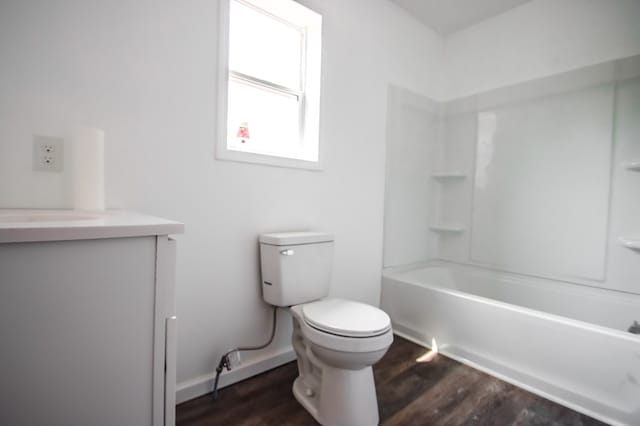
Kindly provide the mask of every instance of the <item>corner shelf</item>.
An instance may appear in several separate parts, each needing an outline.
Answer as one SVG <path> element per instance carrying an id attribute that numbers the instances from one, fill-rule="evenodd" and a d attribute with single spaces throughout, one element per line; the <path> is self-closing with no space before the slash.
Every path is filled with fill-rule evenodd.
<path id="1" fill-rule="evenodd" d="M 433 225 L 429 227 L 430 230 L 435 232 L 448 233 L 461 233 L 465 230 L 462 226 L 454 224 L 439 224 L 437 225 Z"/>
<path id="2" fill-rule="evenodd" d="M 628 170 L 633 171 L 640 171 L 640 160 L 638 161 L 632 161 L 628 163 L 625 164 L 625 168 Z"/>
<path id="3" fill-rule="evenodd" d="M 635 250 L 640 250 L 640 237 L 636 238 L 620 237 L 619 240 L 620 244 L 625 247 Z"/>
<path id="4" fill-rule="evenodd" d="M 444 180 L 465 179 L 467 176 L 467 174 L 459 172 L 443 172 L 439 173 L 434 173 L 430 175 L 434 179 L 442 181 Z"/>

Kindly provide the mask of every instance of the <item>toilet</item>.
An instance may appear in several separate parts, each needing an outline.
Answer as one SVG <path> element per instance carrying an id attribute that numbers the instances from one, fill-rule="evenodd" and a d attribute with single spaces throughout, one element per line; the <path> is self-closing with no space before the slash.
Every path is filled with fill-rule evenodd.
<path id="1" fill-rule="evenodd" d="M 363 303 L 341 299 L 327 298 L 329 291 L 333 253 L 333 238 L 331 234 L 315 232 L 265 233 L 259 236 L 260 248 L 263 298 L 269 304 L 281 307 L 289 307 L 293 320 L 293 347 L 297 356 L 299 375 L 293 384 L 293 393 L 298 402 L 322 425 L 345 426 L 376 425 L 379 419 L 372 365 L 379 361 L 386 352 L 393 341 L 393 333 L 389 316 L 380 309 Z"/>

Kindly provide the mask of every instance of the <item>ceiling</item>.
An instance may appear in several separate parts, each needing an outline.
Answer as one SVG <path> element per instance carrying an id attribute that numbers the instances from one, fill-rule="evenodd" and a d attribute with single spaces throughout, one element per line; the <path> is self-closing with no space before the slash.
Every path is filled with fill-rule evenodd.
<path id="1" fill-rule="evenodd" d="M 445 36 L 497 15 L 528 2 L 532 0 L 390 0 L 409 12 L 413 16 L 437 32 Z"/>

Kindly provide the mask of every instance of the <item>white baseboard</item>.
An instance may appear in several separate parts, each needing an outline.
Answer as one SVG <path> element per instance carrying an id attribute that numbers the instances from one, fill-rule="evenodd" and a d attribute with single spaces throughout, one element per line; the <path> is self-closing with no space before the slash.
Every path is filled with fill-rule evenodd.
<path id="1" fill-rule="evenodd" d="M 254 359 L 230 371 L 223 371 L 220 377 L 218 389 L 220 389 L 256 375 L 287 363 L 296 359 L 295 352 L 290 347 L 280 351 L 261 358 Z M 213 383 L 215 376 L 215 370 L 211 374 L 203 375 L 177 384 L 176 399 L 177 404 L 190 400 L 208 393 L 212 391 Z"/>

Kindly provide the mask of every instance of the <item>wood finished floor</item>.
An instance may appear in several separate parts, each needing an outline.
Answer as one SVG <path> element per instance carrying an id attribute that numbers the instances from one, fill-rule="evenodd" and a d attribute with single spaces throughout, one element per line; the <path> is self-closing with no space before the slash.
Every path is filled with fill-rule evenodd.
<path id="1" fill-rule="evenodd" d="M 396 336 L 394 342 L 385 357 L 374 367 L 374 371 L 380 414 L 380 421 L 382 425 L 556 425 L 605 425 L 598 421 L 506 383 L 441 355 L 430 363 L 416 364 L 414 359 L 425 352 L 424 348 Z M 291 390 L 292 384 L 297 375 L 297 364 L 293 362 L 221 390 L 217 401 L 213 401 L 210 394 L 182 404 L 177 407 L 177 425 L 316 425 L 315 420 L 296 402 Z"/>

